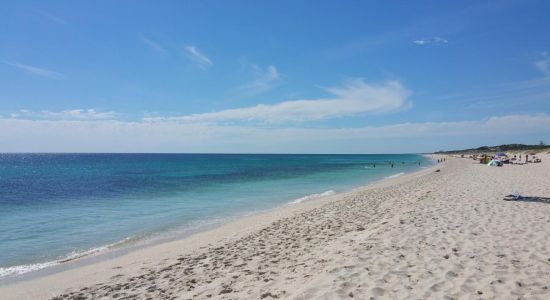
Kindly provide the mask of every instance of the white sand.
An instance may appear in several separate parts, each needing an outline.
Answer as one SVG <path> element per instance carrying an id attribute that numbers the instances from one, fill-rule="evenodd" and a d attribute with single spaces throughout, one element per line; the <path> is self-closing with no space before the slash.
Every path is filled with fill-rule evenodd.
<path id="1" fill-rule="evenodd" d="M 117 258 L 28 281 L 0 287 L 0 299 L 41 299 L 63 294 L 67 297 L 100 298 L 124 298 L 179 299 L 198 298 L 249 299 L 294 298 L 298 299 L 371 298 L 420 299 L 471 299 L 550 299 L 550 203 L 501 200 L 504 196 L 518 190 L 522 195 L 550 197 L 550 155 L 544 155 L 543 163 L 518 166 L 488 167 L 467 159 L 447 158 L 447 162 L 421 172 L 389 180 L 349 193 L 312 201 L 239 220 L 208 232 L 198 234 L 185 239 L 139 250 Z"/>

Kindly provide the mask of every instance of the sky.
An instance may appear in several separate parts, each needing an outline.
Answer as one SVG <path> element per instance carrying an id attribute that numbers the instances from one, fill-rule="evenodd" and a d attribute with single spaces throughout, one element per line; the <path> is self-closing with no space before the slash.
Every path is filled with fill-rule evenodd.
<path id="1" fill-rule="evenodd" d="M 550 1 L 505 1 L 202 1 L 14 1 L 3 3 L 0 12 L 0 152 L 178 152 L 251 153 L 410 153 L 457 149 L 507 143 L 550 143 Z"/>

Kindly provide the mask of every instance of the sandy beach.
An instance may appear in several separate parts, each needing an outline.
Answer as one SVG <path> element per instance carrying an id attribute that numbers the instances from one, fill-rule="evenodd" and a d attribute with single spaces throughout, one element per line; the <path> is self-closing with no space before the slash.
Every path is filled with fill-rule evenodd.
<path id="1" fill-rule="evenodd" d="M 382 181 L 347 193 L 309 201 L 240 219 L 215 229 L 178 240 L 134 251 L 119 257 L 45 276 L 0 287 L 0 299 L 135 299 L 267 299 L 280 298 L 303 299 L 333 299 L 337 298 L 376 299 L 550 299 L 550 204 L 543 201 L 504 201 L 502 197 L 517 191 L 523 196 L 550 197 L 550 155 L 541 155 L 542 163 L 499 167 L 489 167 L 467 158 L 446 157 L 446 162 L 418 172 Z"/>

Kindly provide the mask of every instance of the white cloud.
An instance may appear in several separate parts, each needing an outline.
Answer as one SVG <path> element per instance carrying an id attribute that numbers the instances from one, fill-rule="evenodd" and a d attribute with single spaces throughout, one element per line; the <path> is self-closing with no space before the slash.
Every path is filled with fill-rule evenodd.
<path id="1" fill-rule="evenodd" d="M 145 37 L 141 37 L 141 40 L 146 44 L 152 49 L 159 54 L 160 54 L 164 55 L 168 53 L 168 51 L 158 43 L 150 39 Z"/>
<path id="2" fill-rule="evenodd" d="M 270 64 L 265 70 L 256 65 L 252 65 L 252 69 L 254 77 L 252 81 L 236 89 L 239 94 L 250 95 L 256 95 L 267 91 L 271 89 L 280 83 L 282 75 L 278 71 L 276 67 Z"/>
<path id="3" fill-rule="evenodd" d="M 541 59 L 535 62 L 535 67 L 540 71 L 547 77 L 550 77 L 550 58 L 546 52 L 542 52 L 541 55 Z"/>
<path id="4" fill-rule="evenodd" d="M 213 62 L 203 53 L 196 47 L 194 46 L 187 46 L 184 48 L 186 57 L 192 61 L 199 67 L 203 69 L 210 68 L 213 64 Z"/>
<path id="5" fill-rule="evenodd" d="M 4 61 L 4 64 L 14 67 L 15 67 L 25 72 L 30 74 L 48 78 L 56 79 L 62 76 L 61 75 L 61 74 L 57 72 L 50 70 L 29 65 L 18 62 L 16 62 Z"/>
<path id="6" fill-rule="evenodd" d="M 150 121 L 166 120 L 188 122 L 215 122 L 238 121 L 248 121 L 268 123 L 300 122 L 334 118 L 362 113 L 369 113 L 390 112 L 409 107 L 411 102 L 406 101 L 411 92 L 398 81 L 389 81 L 377 84 L 370 84 L 361 79 L 354 79 L 349 81 L 343 86 L 326 89 L 333 96 L 328 98 L 285 101 L 275 104 L 261 104 L 251 107 L 229 109 L 216 112 L 197 114 L 168 118 L 146 119 Z"/>
<path id="7" fill-rule="evenodd" d="M 305 152 L 313 153 L 328 152 L 348 153 L 353 151 L 368 152 L 378 149 L 385 152 L 405 152 L 434 151 L 444 147 L 445 143 L 454 142 L 461 139 L 467 143 L 477 140 L 484 144 L 491 144 L 495 141 L 505 142 L 518 142 L 526 136 L 533 135 L 533 141 L 550 139 L 550 114 L 516 115 L 498 116 L 477 120 L 446 122 L 405 123 L 355 128 L 272 128 L 245 126 L 225 126 L 202 123 L 183 123 L 164 121 L 152 122 L 129 122 L 114 120 L 35 120 L 0 118 L 0 152 L 10 151 L 101 152 Z M 429 141 L 435 149 L 426 148 L 423 142 Z M 398 145 L 397 149 L 390 145 Z"/>
<path id="8" fill-rule="evenodd" d="M 448 43 L 448 40 L 445 39 L 440 37 L 436 37 L 432 38 L 426 39 L 421 39 L 415 40 L 412 42 L 418 45 L 438 44 L 444 44 Z"/>
<path id="9" fill-rule="evenodd" d="M 119 114 L 111 111 L 105 112 L 100 112 L 93 109 L 74 109 L 70 110 L 65 110 L 58 112 L 43 111 L 42 114 L 45 118 L 52 119 L 73 119 L 90 120 L 111 119 L 115 119 Z"/>
<path id="10" fill-rule="evenodd" d="M 78 109 L 64 110 L 55 112 L 49 111 L 43 111 L 37 112 L 23 109 L 9 115 L 13 118 L 26 119 L 36 119 L 59 120 L 109 120 L 116 119 L 120 114 L 111 111 L 105 112 L 96 111 L 95 109 Z"/>

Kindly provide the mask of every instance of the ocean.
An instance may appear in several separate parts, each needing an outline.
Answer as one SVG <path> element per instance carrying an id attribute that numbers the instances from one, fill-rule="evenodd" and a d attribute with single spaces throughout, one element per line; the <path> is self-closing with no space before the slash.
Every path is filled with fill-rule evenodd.
<path id="1" fill-rule="evenodd" d="M 382 179 L 400 176 L 431 164 L 427 157 L 413 154 L 395 155 L 326 155 L 262 154 L 0 154 L 0 280 L 61 264 L 72 259 L 138 244 L 144 244 L 183 237 L 192 233 L 216 226 L 232 219 L 285 205 L 289 205 L 345 191 Z"/>

